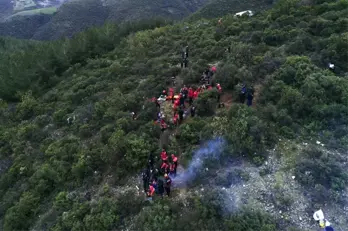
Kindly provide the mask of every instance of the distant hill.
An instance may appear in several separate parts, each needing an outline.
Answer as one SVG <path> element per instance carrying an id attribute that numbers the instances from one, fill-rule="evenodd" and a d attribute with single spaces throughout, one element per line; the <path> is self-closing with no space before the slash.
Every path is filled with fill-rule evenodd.
<path id="1" fill-rule="evenodd" d="M 96 0 L 84 0 L 83 2 L 79 1 L 73 1 L 63 4 L 52 20 L 37 31 L 33 38 L 34 39 L 44 40 L 55 39 L 66 36 L 70 37 L 72 35 L 89 27 L 103 24 L 105 21 L 120 22 L 135 21 L 157 17 L 161 17 L 169 19 L 181 19 L 191 14 L 203 6 L 206 0 L 197 0 L 193 1 L 183 0 L 174 0 L 170 1 L 160 0 L 130 0 L 126 1 L 122 0 L 118 1 L 110 0 L 103 2 Z"/>
<path id="2" fill-rule="evenodd" d="M 9 36 L 20 38 L 42 40 L 52 40 L 64 37 L 69 37 L 89 27 L 101 25 L 106 21 L 121 23 L 131 21 L 137 21 L 145 19 L 162 18 L 175 20 L 179 20 L 191 15 L 193 19 L 218 17 L 227 13 L 250 9 L 255 11 L 266 8 L 272 4 L 272 0 L 248 0 L 244 1 L 232 0 L 174 0 L 170 1 L 164 0 L 105 0 L 75 0 L 73 1 L 67 1 L 60 7 L 56 13 L 48 11 L 54 15 L 43 15 L 44 11 L 36 10 L 27 11 L 18 13 L 20 15 L 26 15 L 25 17 L 20 16 L 14 17 L 7 21 L 0 23 L 0 35 Z M 54 1 L 48 1 L 53 4 Z M 28 15 L 37 13 L 37 15 Z"/>

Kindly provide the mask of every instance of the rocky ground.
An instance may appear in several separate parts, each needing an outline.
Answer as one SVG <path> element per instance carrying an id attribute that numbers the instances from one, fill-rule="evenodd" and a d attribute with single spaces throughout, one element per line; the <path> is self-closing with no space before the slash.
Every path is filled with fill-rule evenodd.
<path id="1" fill-rule="evenodd" d="M 293 171 L 294 170 L 289 168 L 294 162 L 286 152 L 290 150 L 295 145 L 298 153 L 306 144 L 290 144 L 290 141 L 279 142 L 281 145 L 270 151 L 270 155 L 266 162 L 261 166 L 257 167 L 246 162 L 242 161 L 238 161 L 230 166 L 218 169 L 212 169 L 206 168 L 205 171 L 212 171 L 212 176 L 207 183 L 191 188 L 182 187 L 173 189 L 174 200 L 185 201 L 188 195 L 202 195 L 208 190 L 217 189 L 226 195 L 224 204 L 229 208 L 230 212 L 237 211 L 241 206 L 262 210 L 271 214 L 278 220 L 281 226 L 281 230 L 286 230 L 290 227 L 300 228 L 307 231 L 320 230 L 312 217 L 313 213 L 316 208 L 311 208 L 312 204 L 310 198 L 306 197 L 306 190 L 298 183 Z M 324 203 L 323 210 L 326 217 L 332 224 L 335 230 L 343 230 L 348 221 L 348 204 L 344 205 L 340 204 Z M 143 197 L 141 179 L 142 178 L 138 177 L 134 181 L 139 182 L 132 187 L 138 196 Z M 343 198 L 348 202 L 348 190 L 344 192 Z M 178 175 L 185 170 L 181 165 L 178 171 Z"/>

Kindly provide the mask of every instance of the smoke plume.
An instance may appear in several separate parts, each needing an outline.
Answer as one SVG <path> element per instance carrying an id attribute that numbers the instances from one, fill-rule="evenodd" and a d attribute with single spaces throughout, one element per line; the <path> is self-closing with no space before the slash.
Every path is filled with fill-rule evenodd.
<path id="1" fill-rule="evenodd" d="M 205 160 L 210 159 L 215 159 L 219 158 L 222 152 L 225 145 L 225 140 L 222 138 L 218 138 L 211 140 L 202 145 L 199 149 L 194 152 L 193 157 L 187 169 L 182 173 L 178 174 L 178 176 L 173 180 L 175 184 L 177 187 L 184 186 L 193 181 L 199 172 L 202 170 L 203 166 Z"/>

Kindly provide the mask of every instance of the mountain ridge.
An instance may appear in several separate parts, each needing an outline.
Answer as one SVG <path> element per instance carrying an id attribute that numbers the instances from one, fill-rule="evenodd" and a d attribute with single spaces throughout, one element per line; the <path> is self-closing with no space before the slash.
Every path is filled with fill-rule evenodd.
<path id="1" fill-rule="evenodd" d="M 256 11 L 267 8 L 269 2 L 266 0 L 254 2 L 256 0 L 248 0 L 242 3 L 236 0 L 224 0 L 224 5 L 218 0 L 211 1 L 207 0 L 196 0 L 192 1 L 184 0 L 175 0 L 171 1 L 161 0 L 141 0 L 143 1 L 135 0 L 122 1 L 108 0 L 103 1 L 97 0 L 75 0 L 73 1 L 67 1 L 61 5 L 57 12 L 51 15 L 15 16 L 11 21 L 0 23 L 0 35 L 8 35 L 20 38 L 40 40 L 53 40 L 65 37 L 69 37 L 89 27 L 101 25 L 106 21 L 117 23 L 121 23 L 146 19 L 150 19 L 154 17 L 160 17 L 172 20 L 181 20 L 201 9 L 202 14 L 194 14 L 196 18 L 210 18 L 219 15 L 233 12 L 252 7 Z M 227 3 L 230 7 L 224 7 Z M 238 2 L 238 6 L 233 7 Z M 17 27 L 17 31 L 12 29 Z M 219 10 L 222 6 L 223 11 Z M 205 8 L 205 4 L 208 4 Z"/>

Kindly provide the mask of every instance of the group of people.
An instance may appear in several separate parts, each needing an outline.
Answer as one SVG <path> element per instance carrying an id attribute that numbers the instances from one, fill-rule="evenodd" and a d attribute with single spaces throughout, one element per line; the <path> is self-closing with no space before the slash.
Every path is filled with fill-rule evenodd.
<path id="1" fill-rule="evenodd" d="M 172 178 L 176 177 L 178 164 L 178 157 L 173 154 L 169 157 L 166 150 L 162 149 L 160 156 L 161 160 L 161 164 L 160 168 L 155 168 L 153 155 L 151 153 L 148 161 L 148 165 L 146 170 L 144 170 L 142 174 L 144 191 L 149 199 L 147 200 L 152 200 L 152 197 L 156 194 L 162 197 L 166 194 L 169 198 L 170 195 L 172 182 Z"/>
<path id="2" fill-rule="evenodd" d="M 177 95 L 173 87 L 169 88 L 168 95 L 166 90 L 163 90 L 162 93 L 158 99 L 153 98 L 156 105 L 160 110 L 157 114 L 156 122 L 160 125 L 162 132 L 168 128 L 168 124 L 165 122 L 166 117 L 160 105 L 166 101 L 172 101 L 173 117 L 170 121 L 173 126 L 178 126 L 190 113 L 193 118 L 196 113 L 196 107 L 193 102 L 198 98 L 199 94 L 205 91 L 214 89 L 211 83 L 211 79 L 213 75 L 216 70 L 216 67 L 212 67 L 212 68 L 205 71 L 202 76 L 203 80 L 201 78 L 200 86 L 196 87 L 196 88 L 192 86 L 188 87 L 185 85 L 181 88 L 179 93 Z M 224 105 L 220 103 L 220 99 L 222 92 L 222 88 L 220 84 L 216 84 L 216 88 L 218 92 L 218 98 L 217 98 L 220 107 Z"/>

